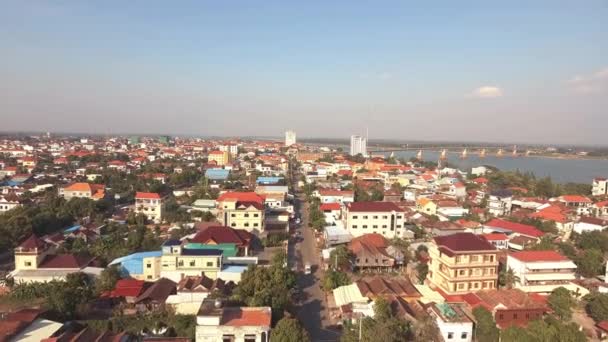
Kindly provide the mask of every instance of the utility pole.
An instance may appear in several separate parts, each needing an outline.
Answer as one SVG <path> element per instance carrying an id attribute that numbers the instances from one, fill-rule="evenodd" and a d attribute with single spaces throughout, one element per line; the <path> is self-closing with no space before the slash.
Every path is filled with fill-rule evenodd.
<path id="1" fill-rule="evenodd" d="M 359 315 L 359 341 L 361 341 L 362 337 L 362 321 L 363 315 Z"/>

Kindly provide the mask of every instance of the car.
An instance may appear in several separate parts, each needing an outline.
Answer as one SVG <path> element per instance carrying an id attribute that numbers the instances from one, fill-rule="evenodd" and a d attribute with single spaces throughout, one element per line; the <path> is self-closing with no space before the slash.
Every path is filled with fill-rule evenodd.
<path id="1" fill-rule="evenodd" d="M 312 273 L 312 267 L 310 263 L 306 263 L 304 269 L 304 273 L 307 274 L 307 275 Z"/>
<path id="2" fill-rule="evenodd" d="M 296 231 L 295 234 L 295 236 L 299 238 L 300 237 L 302 237 L 302 232 L 300 231 Z"/>
<path id="3" fill-rule="evenodd" d="M 297 217 L 295 222 L 297 223 L 295 224 L 300 224 L 301 223 L 301 219 L 298 217 Z"/>

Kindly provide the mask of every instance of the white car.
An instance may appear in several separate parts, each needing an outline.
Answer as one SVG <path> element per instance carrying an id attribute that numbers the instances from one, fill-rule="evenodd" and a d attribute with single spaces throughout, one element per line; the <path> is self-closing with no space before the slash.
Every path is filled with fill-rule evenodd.
<path id="1" fill-rule="evenodd" d="M 311 274 L 311 264 L 307 263 L 305 264 L 304 273 L 307 274 Z"/>

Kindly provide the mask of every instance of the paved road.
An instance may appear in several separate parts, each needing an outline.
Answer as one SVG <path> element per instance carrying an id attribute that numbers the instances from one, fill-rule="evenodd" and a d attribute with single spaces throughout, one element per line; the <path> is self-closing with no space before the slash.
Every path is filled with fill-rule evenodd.
<path id="1" fill-rule="evenodd" d="M 308 208 L 306 203 L 300 195 L 296 201 L 296 209 L 300 212 L 302 219 L 302 225 L 297 229 L 301 231 L 303 236 L 303 241 L 298 243 L 292 251 L 295 262 L 299 270 L 303 270 L 306 263 L 312 264 L 312 273 L 307 275 L 302 272 L 298 273 L 297 284 L 304 294 L 304 299 L 297 312 L 297 316 L 311 336 L 312 341 L 338 341 L 339 337 L 339 333 L 334 330 L 324 328 L 329 325 L 328 314 L 326 307 L 325 295 L 320 286 L 323 275 L 319 260 L 320 256 L 316 248 L 315 236 L 311 228 L 308 227 Z"/>

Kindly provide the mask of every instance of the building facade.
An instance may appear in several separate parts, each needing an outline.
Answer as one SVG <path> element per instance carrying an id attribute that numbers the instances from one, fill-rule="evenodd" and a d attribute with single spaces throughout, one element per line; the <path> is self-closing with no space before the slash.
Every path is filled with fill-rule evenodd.
<path id="1" fill-rule="evenodd" d="M 381 235 L 386 238 L 403 237 L 406 231 L 406 219 L 404 211 L 395 204 L 391 202 L 354 202 L 346 204 L 345 211 L 345 229 L 354 237 L 358 237 L 367 234 L 376 233 Z"/>
<path id="2" fill-rule="evenodd" d="M 289 130 L 285 132 L 285 146 L 289 147 L 290 146 L 296 144 L 296 132 L 292 130 Z"/>
<path id="3" fill-rule="evenodd" d="M 155 223 L 160 223 L 162 220 L 162 201 L 160 195 L 156 193 L 137 192 L 135 198 L 135 213 L 145 215 L 147 220 L 151 221 Z"/>
<path id="4" fill-rule="evenodd" d="M 608 193 L 608 179 L 606 178 L 595 178 L 592 183 L 592 195 L 595 196 L 600 196 L 607 195 Z"/>
<path id="5" fill-rule="evenodd" d="M 570 259 L 554 251 L 521 251 L 508 255 L 507 260 L 507 269 L 512 269 L 516 278 L 515 287 L 527 292 L 548 293 L 561 286 L 568 287 L 572 280 L 576 279 L 575 274 L 577 267 Z"/>
<path id="6" fill-rule="evenodd" d="M 470 233 L 457 233 L 455 234 L 435 237 L 429 247 L 429 270 L 427 278 L 432 284 L 449 294 L 462 294 L 478 290 L 493 289 L 497 288 L 498 271 L 497 249 L 484 238 Z"/>
<path id="7" fill-rule="evenodd" d="M 354 156 L 360 154 L 364 156 L 367 156 L 367 142 L 366 138 L 358 135 L 353 135 L 351 136 L 350 145 L 350 155 Z"/>

